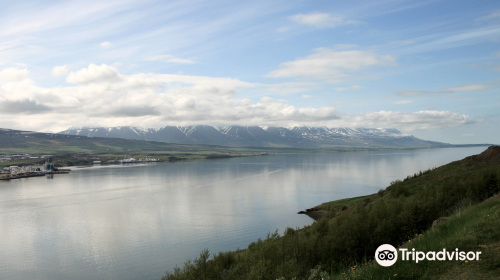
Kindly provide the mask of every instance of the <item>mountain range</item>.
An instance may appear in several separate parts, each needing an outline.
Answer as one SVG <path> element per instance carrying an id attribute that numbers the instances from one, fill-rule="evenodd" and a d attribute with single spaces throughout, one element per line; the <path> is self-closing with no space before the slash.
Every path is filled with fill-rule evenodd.
<path id="1" fill-rule="evenodd" d="M 302 126 L 288 127 L 242 126 L 229 126 L 223 127 L 203 125 L 193 126 L 168 126 L 158 129 L 127 126 L 113 127 L 72 127 L 58 133 L 61 134 L 94 137 L 117 138 L 183 144 L 216 145 L 235 147 L 288 147 L 305 148 L 312 147 L 316 148 L 323 147 L 429 147 L 447 146 L 450 144 L 423 140 L 408 134 L 404 134 L 393 128 L 335 128 Z"/>

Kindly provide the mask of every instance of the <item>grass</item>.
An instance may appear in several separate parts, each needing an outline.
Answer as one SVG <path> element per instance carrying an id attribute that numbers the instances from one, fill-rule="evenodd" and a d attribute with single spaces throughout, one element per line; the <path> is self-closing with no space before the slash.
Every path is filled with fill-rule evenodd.
<path id="1" fill-rule="evenodd" d="M 384 267 L 372 262 L 367 265 L 358 266 L 333 276 L 332 279 L 452 279 L 500 279 L 500 195 L 495 196 L 479 204 L 470 206 L 451 216 L 449 220 L 443 224 L 430 229 L 421 235 L 416 237 L 402 246 L 410 250 L 414 248 L 418 251 L 442 251 L 445 247 L 448 251 L 457 248 L 461 251 L 478 251 L 482 252 L 479 261 L 421 261 L 417 264 L 413 261 L 402 261 L 400 255 L 398 260 L 392 267 Z"/>
<path id="2" fill-rule="evenodd" d="M 386 189 L 382 189 L 377 193 L 369 195 L 343 199 L 323 203 L 315 207 L 319 209 L 334 212 L 338 214 L 345 210 L 345 207 L 351 209 L 360 204 L 367 203 L 375 203 L 381 200 L 386 200 L 396 195 L 390 189 L 390 185 L 396 185 L 397 183 L 398 188 L 404 190 L 404 196 L 410 196 L 421 191 L 427 187 L 437 186 L 452 178 L 466 174 L 474 174 L 488 167 L 483 163 L 472 161 L 460 160 L 439 167 L 417 172 L 401 180 L 397 180 L 391 183 Z"/>

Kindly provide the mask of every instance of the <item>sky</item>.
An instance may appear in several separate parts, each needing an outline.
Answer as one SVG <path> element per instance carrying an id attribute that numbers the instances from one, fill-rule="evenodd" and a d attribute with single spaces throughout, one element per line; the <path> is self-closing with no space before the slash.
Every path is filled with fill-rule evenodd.
<path id="1" fill-rule="evenodd" d="M 130 126 L 160 128 L 169 125 L 214 125 L 305 126 L 394 128 L 423 139 L 458 144 L 487 143 L 500 144 L 500 1 L 424 0 L 282 1 L 223 1 L 219 0 L 151 1 L 104 0 L 66 1 L 0 1 L 0 127 L 45 132 L 59 132 L 70 127 L 91 126 Z"/>

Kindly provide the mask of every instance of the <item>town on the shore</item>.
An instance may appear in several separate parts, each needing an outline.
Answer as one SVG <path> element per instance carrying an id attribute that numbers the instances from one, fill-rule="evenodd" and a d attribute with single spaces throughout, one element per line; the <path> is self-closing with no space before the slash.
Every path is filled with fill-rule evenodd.
<path id="1" fill-rule="evenodd" d="M 25 162 L 24 164 L 12 165 L 0 169 L 0 180 L 7 180 L 24 178 L 58 174 L 68 174 L 72 169 L 64 168 L 59 168 L 51 161 L 54 157 L 54 155 L 43 155 L 21 154 L 4 154 L 0 156 L 0 163 L 19 162 Z M 137 159 L 130 157 L 125 157 L 121 159 L 115 159 L 106 161 L 107 164 L 124 164 L 135 163 L 158 162 L 161 160 L 147 156 L 144 158 Z M 99 165 L 103 162 L 97 158 L 93 158 L 92 165 Z M 46 161 L 42 164 L 29 164 L 35 161 Z"/>

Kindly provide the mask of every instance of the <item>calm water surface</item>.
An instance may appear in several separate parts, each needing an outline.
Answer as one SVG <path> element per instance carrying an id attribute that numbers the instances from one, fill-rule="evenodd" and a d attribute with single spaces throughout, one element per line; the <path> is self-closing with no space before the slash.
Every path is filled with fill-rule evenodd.
<path id="1" fill-rule="evenodd" d="M 295 214 L 300 210 L 328 201 L 373 193 L 387 186 L 389 182 L 428 168 L 442 165 L 483 151 L 487 147 L 395 151 L 353 152 L 318 154 L 293 154 L 187 162 L 81 168 L 73 168 L 72 174 L 0 182 L 0 279 L 159 279 L 167 269 L 182 265 L 186 259 L 195 257 L 206 247 L 213 253 L 247 247 L 250 242 L 266 236 L 268 232 L 278 229 L 281 234 L 286 227 L 301 227 L 312 222 L 307 216 Z"/>

